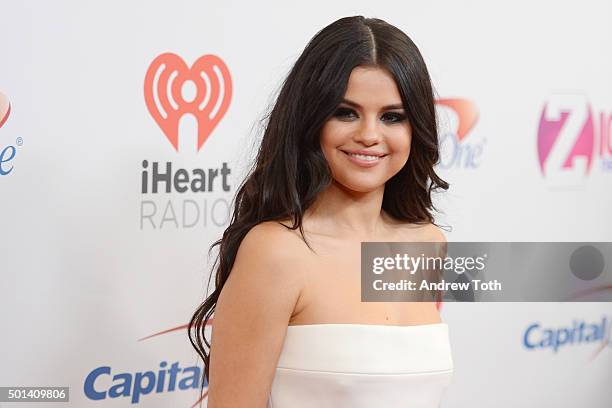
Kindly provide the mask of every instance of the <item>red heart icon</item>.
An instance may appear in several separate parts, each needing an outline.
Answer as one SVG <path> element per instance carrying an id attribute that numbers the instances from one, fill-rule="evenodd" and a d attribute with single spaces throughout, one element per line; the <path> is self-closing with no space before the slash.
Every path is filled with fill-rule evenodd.
<path id="1" fill-rule="evenodd" d="M 189 113 L 194 115 L 198 124 L 198 133 L 197 150 L 200 150 L 202 146 L 226 112 L 229 106 L 232 94 L 232 83 L 228 68 L 220 58 L 214 55 L 206 55 L 201 57 L 189 68 L 178 55 L 171 53 L 165 53 L 158 56 L 150 65 L 145 76 L 144 87 L 145 102 L 150 113 L 174 148 L 178 152 L 178 140 L 179 120 L 184 114 Z M 183 94 L 183 86 L 188 83 L 195 87 L 196 93 L 194 98 L 185 98 Z"/>

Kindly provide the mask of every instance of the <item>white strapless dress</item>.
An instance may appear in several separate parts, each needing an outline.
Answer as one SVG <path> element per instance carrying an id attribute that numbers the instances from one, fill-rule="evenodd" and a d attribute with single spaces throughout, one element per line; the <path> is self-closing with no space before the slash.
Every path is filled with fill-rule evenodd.
<path id="1" fill-rule="evenodd" d="M 439 408 L 442 395 L 451 380 L 453 364 L 447 326 L 444 322 L 426 325 L 404 326 L 357 324 L 321 324 L 289 326 L 277 367 L 268 402 L 267 408 L 363 408 L 367 407 L 396 408 Z"/>

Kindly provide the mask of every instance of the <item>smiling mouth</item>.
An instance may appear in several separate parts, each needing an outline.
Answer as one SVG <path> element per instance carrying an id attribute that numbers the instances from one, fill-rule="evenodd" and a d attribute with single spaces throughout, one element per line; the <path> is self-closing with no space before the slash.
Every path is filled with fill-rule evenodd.
<path id="1" fill-rule="evenodd" d="M 345 155 L 361 160 L 371 162 L 375 162 L 387 156 L 389 154 L 377 155 L 373 155 L 357 154 L 351 153 L 341 150 Z"/>

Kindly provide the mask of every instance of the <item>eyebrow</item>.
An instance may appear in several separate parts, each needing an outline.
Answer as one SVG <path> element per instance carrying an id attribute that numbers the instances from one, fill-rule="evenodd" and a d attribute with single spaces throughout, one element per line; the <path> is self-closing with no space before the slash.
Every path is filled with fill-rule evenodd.
<path id="1" fill-rule="evenodd" d="M 382 110 L 383 110 L 404 109 L 403 104 L 395 104 L 391 105 L 383 106 Z M 341 102 L 353 106 L 357 108 L 362 108 L 362 106 L 357 103 L 343 98 Z"/>

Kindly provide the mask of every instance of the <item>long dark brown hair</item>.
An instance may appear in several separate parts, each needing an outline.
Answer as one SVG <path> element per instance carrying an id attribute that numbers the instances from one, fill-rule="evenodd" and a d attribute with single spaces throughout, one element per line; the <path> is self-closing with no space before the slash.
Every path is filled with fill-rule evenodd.
<path id="1" fill-rule="evenodd" d="M 299 228 L 302 238 L 306 242 L 302 227 L 303 214 L 331 181 L 331 172 L 320 146 L 320 132 L 324 124 L 334 113 L 345 93 L 349 77 L 354 68 L 360 66 L 372 66 L 386 69 L 395 79 L 412 131 L 411 149 L 408 161 L 401 170 L 386 182 L 382 206 L 385 211 L 396 219 L 411 223 L 434 223 L 432 193 L 436 189 L 447 190 L 449 185 L 436 174 L 433 167 L 439 160 L 438 136 L 433 88 L 426 65 L 417 47 L 404 32 L 380 19 L 355 16 L 339 19 L 321 30 L 311 39 L 283 82 L 274 106 L 264 119 L 266 123 L 262 140 L 252 167 L 236 193 L 232 217 L 221 238 L 212 244 L 208 252 L 219 245 L 219 253 L 213 265 L 216 269 L 215 289 L 196 310 L 189 324 L 188 332 L 190 341 L 204 362 L 203 380 L 209 380 L 210 344 L 204 334 L 205 325 L 213 315 L 218 298 L 231 272 L 239 246 L 249 230 L 261 222 L 292 218 L 292 230 Z"/>

